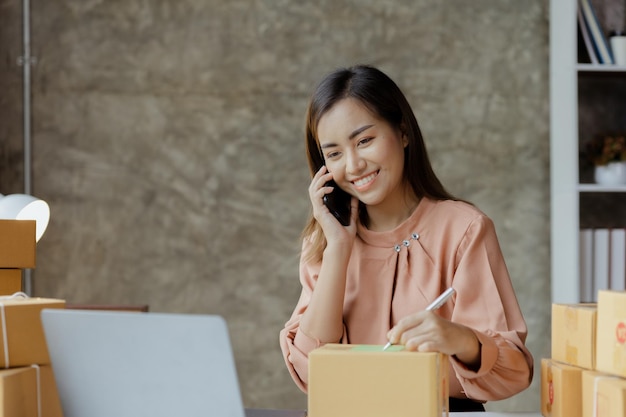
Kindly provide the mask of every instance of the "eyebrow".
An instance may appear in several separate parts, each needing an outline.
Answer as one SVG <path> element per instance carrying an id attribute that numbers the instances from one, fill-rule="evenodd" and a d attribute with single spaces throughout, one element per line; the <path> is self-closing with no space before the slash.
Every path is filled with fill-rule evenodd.
<path id="1" fill-rule="evenodd" d="M 368 124 L 370 125 L 365 125 L 356 129 L 349 135 L 348 139 L 351 140 L 353 139 L 358 135 L 368 129 L 374 126 L 374 124 Z M 328 143 L 320 146 L 322 147 L 320 148 L 324 149 L 335 146 L 337 145 L 334 143 Z"/>

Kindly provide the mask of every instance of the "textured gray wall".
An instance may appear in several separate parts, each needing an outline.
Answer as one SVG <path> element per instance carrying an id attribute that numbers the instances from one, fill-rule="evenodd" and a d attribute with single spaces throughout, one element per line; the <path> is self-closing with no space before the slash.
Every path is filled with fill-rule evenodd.
<path id="1" fill-rule="evenodd" d="M 528 344 L 537 361 L 549 355 L 549 283 L 548 8 L 546 0 L 455 0 L 351 1 L 153 0 L 149 1 L 36 0 L 32 2 L 33 54 L 39 59 L 33 71 L 34 192 L 51 204 L 52 220 L 39 246 L 34 283 L 35 295 L 62 298 L 74 303 L 149 304 L 152 311 L 223 314 L 229 323 L 246 407 L 305 408 L 306 398 L 292 383 L 280 356 L 277 336 L 298 298 L 298 237 L 309 210 L 306 190 L 308 182 L 302 135 L 306 101 L 314 83 L 333 68 L 358 63 L 374 63 L 394 78 L 408 95 L 423 129 L 436 171 L 452 192 L 475 203 L 494 219 L 519 299 L 530 329 Z M 0 73 L 0 193 L 18 192 L 21 188 L 21 70 L 15 63 L 21 52 L 21 1 L 0 0 L 0 47 L 3 52 Z M 491 410 L 539 410 L 539 374 L 530 389 L 512 399 L 488 404 Z"/>

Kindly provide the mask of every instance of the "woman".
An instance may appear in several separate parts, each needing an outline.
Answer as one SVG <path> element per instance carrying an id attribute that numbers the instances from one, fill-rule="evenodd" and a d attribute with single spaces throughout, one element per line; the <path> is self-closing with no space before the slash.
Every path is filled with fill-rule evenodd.
<path id="1" fill-rule="evenodd" d="M 312 96 L 307 113 L 306 146 L 312 180 L 308 189 L 313 211 L 304 232 L 300 266 L 301 296 L 290 319 L 280 334 L 281 348 L 288 368 L 296 384 L 306 393 L 309 352 L 326 343 L 376 344 L 401 343 L 407 350 L 444 352 L 450 356 L 450 411 L 484 411 L 483 402 L 507 398 L 527 388 L 532 380 L 533 358 L 524 343 L 527 331 L 498 242 L 493 222 L 474 206 L 455 198 L 447 192 L 433 172 L 416 118 L 406 99 L 396 84 L 378 69 L 368 65 L 336 70 L 321 81 Z M 349 225 L 343 226 L 324 203 L 324 197 L 337 187 L 351 196 Z M 448 286 L 456 289 L 456 296 L 436 311 L 423 311 Z"/>

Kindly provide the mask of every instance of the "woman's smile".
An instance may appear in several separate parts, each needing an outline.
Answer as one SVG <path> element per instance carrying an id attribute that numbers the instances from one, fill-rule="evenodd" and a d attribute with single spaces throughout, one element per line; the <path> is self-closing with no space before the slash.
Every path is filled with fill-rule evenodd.
<path id="1" fill-rule="evenodd" d="M 365 176 L 352 181 L 357 191 L 362 191 L 368 188 L 374 181 L 377 178 L 379 171 L 375 171 L 375 172 L 369 174 Z"/>

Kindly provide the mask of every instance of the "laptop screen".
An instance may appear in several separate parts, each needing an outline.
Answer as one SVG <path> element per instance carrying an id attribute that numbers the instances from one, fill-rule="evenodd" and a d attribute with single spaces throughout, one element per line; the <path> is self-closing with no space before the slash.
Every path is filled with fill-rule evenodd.
<path id="1" fill-rule="evenodd" d="M 221 316 L 204 315 L 44 309 L 42 313 L 42 321 L 57 386 L 65 417 L 138 417 L 142 416 L 225 417 L 245 417 L 227 325 Z"/>

